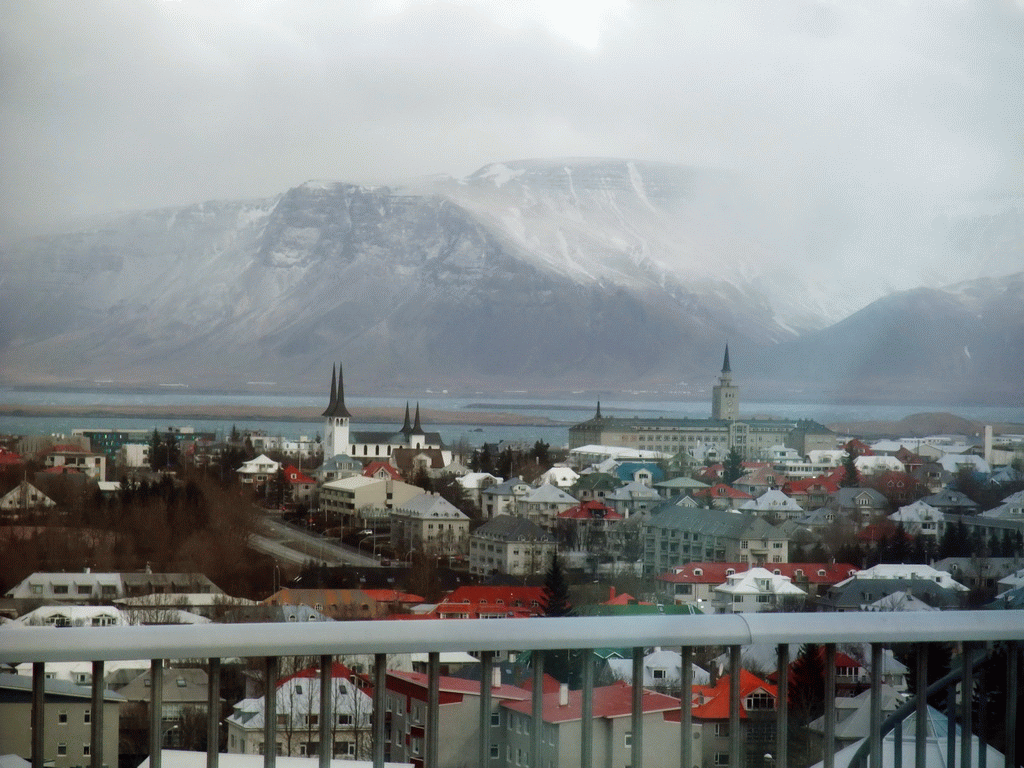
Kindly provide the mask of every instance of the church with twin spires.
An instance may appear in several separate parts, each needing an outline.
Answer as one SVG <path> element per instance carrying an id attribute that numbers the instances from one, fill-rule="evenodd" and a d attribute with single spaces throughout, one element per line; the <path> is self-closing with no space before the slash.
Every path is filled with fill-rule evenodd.
<path id="1" fill-rule="evenodd" d="M 380 431 L 352 430 L 351 425 L 352 416 L 345 404 L 342 365 L 332 369 L 330 401 L 322 415 L 325 420 L 325 434 L 323 444 L 325 462 L 337 456 L 347 456 L 361 461 L 388 460 L 397 449 L 443 449 L 440 433 L 422 430 L 419 403 L 415 409 L 415 417 L 411 421 L 409 403 L 406 404 L 404 423 L 398 431 Z"/>
<path id="2" fill-rule="evenodd" d="M 739 387 L 733 383 L 728 345 L 726 345 L 722 367 L 717 384 L 712 387 L 711 415 L 710 419 L 633 417 L 627 418 L 602 416 L 599 402 L 594 416 L 590 420 L 571 426 L 569 432 L 569 447 L 602 446 L 630 448 L 660 452 L 672 457 L 682 453 L 701 459 L 710 456 L 724 457 L 732 448 L 736 448 L 746 460 L 757 460 L 769 457 L 771 446 L 782 445 L 793 448 L 805 455 L 810 450 L 834 447 L 834 434 L 822 425 L 810 420 L 745 419 L 740 416 Z"/>

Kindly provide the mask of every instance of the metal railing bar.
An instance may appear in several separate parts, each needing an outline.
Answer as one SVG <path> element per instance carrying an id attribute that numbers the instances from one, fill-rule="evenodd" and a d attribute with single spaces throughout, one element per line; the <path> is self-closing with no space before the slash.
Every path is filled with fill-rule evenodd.
<path id="1" fill-rule="evenodd" d="M 531 653 L 531 661 L 533 669 L 532 681 L 533 685 L 531 706 L 532 721 L 533 727 L 530 735 L 529 766 L 539 768 L 541 743 L 544 725 L 543 716 L 543 680 L 545 656 L 545 652 L 536 650 Z"/>
<path id="2" fill-rule="evenodd" d="M 740 686 L 741 664 L 741 646 L 734 645 L 729 647 L 729 760 L 730 768 L 742 768 L 744 762 L 742 753 L 742 742 L 740 730 Z"/>
<path id="3" fill-rule="evenodd" d="M 960 750 L 961 754 L 961 765 L 968 768 L 972 765 L 971 757 L 972 753 L 973 707 L 973 666 L 970 662 L 970 654 L 966 645 L 962 651 L 961 665 L 962 669 L 962 676 L 960 690 L 961 704 L 960 708 L 961 728 Z"/>
<path id="4" fill-rule="evenodd" d="M 580 635 L 590 638 L 593 647 L 746 645 L 755 642 L 777 644 L 783 642 L 813 643 L 994 641 L 1023 639 L 1024 629 L 1014 611 L 933 612 L 929 613 L 857 613 L 854 619 L 843 614 L 760 614 L 547 618 L 409 622 L 389 621 L 384 631 L 380 621 L 311 622 L 300 633 L 287 623 L 265 625 L 257 638 L 240 633 L 233 625 L 40 628 L 28 633 L 10 633 L 0 651 L 0 662 L 144 659 L 320 655 L 462 651 L 486 648 L 497 651 L 576 649 Z"/>
<path id="5" fill-rule="evenodd" d="M 632 681 L 631 714 L 631 768 L 643 768 L 643 729 L 644 655 L 644 647 L 634 647 L 632 651 Z"/>
<path id="6" fill-rule="evenodd" d="M 778 689 L 775 758 L 774 764 L 778 766 L 788 766 L 788 707 L 789 685 L 789 643 L 780 643 L 777 648 Z"/>
<path id="7" fill-rule="evenodd" d="M 903 731 L 902 727 L 903 721 L 899 721 L 895 726 L 893 731 L 894 735 L 894 768 L 902 768 L 903 746 Z"/>
<path id="8" fill-rule="evenodd" d="M 149 720 L 150 768 L 161 768 L 163 734 L 162 723 L 163 658 L 152 658 L 150 666 L 150 703 Z"/>
<path id="9" fill-rule="evenodd" d="M 440 706 L 439 699 L 440 653 L 431 651 L 428 655 L 428 690 L 426 736 L 425 768 L 439 768 L 439 729 Z"/>
<path id="10" fill-rule="evenodd" d="M 1009 643 L 1007 650 L 1008 657 L 1006 715 L 1004 730 L 1006 735 L 1005 754 L 1007 766 L 1016 766 L 1016 743 L 1018 690 L 1019 682 L 1019 661 L 1020 647 L 1018 643 Z"/>
<path id="11" fill-rule="evenodd" d="M 928 709 L 927 696 L 919 693 L 927 691 L 928 687 L 927 677 L 928 671 L 928 648 L 924 644 L 917 647 L 916 660 L 916 686 L 919 695 L 916 697 L 915 750 L 915 768 L 927 768 L 926 763 L 928 719 Z"/>
<path id="12" fill-rule="evenodd" d="M 825 722 L 823 756 L 823 768 L 834 768 L 835 752 L 836 698 L 836 643 L 827 643 L 824 648 L 825 681 L 824 686 L 824 714 Z"/>
<path id="13" fill-rule="evenodd" d="M 319 707 L 319 720 L 318 727 L 320 744 L 318 752 L 319 768 L 329 768 L 333 753 L 333 727 L 334 723 L 333 710 L 334 689 L 333 670 L 333 657 L 329 655 L 320 656 L 319 684 L 320 688 Z"/>
<path id="14" fill-rule="evenodd" d="M 680 703 L 681 707 L 680 720 L 681 724 L 680 759 L 680 768 L 692 768 L 694 764 L 693 759 L 692 721 L 693 649 L 688 646 L 681 646 L 681 660 Z"/>
<path id="15" fill-rule="evenodd" d="M 881 688 L 883 648 L 880 643 L 871 643 L 871 674 L 869 744 L 869 762 L 870 768 L 882 768 L 883 762 L 881 748 L 881 724 L 882 720 L 881 705 Z"/>
<path id="16" fill-rule="evenodd" d="M 219 731 L 220 715 L 221 659 L 217 657 L 209 658 L 208 667 L 207 755 L 206 768 L 218 768 L 219 760 L 220 730 Z"/>
<path id="17" fill-rule="evenodd" d="M 374 658 L 373 718 L 372 760 L 374 768 L 384 768 L 385 763 L 386 725 L 386 689 L 387 655 L 379 652 Z M 362 724 L 356 721 L 356 736 L 358 749 L 358 732 Z"/>
<path id="18" fill-rule="evenodd" d="M 494 654 L 491 650 L 480 653 L 481 674 L 480 672 L 481 690 L 479 705 L 479 742 L 478 763 L 481 768 L 485 768 L 491 764 L 490 754 L 491 736 L 492 730 L 491 721 L 492 699 L 491 692 L 493 684 Z"/>
<path id="19" fill-rule="evenodd" d="M 92 661 L 90 732 L 90 768 L 103 768 L 103 758 L 104 754 L 103 733 L 104 695 L 105 690 L 104 677 L 104 661 Z"/>
<path id="20" fill-rule="evenodd" d="M 278 667 L 279 661 L 278 656 L 266 657 L 265 665 L 264 706 L 264 733 L 263 756 L 264 768 L 275 768 L 277 747 L 276 742 L 277 698 Z"/>
<path id="21" fill-rule="evenodd" d="M 32 731 L 31 737 L 32 743 L 32 768 L 44 768 L 45 759 L 44 755 L 45 691 L 45 663 L 35 662 L 33 666 L 31 723 Z"/>
<path id="22" fill-rule="evenodd" d="M 947 689 L 946 713 L 947 717 L 947 742 L 946 746 L 947 756 L 947 765 L 951 768 L 956 765 L 955 760 L 955 742 L 956 720 L 955 716 L 956 704 L 956 684 L 950 683 Z"/>
<path id="23" fill-rule="evenodd" d="M 595 661 L 593 649 L 584 649 L 582 676 L 581 709 L 581 768 L 591 768 L 593 761 L 593 694 L 595 670 Z"/>

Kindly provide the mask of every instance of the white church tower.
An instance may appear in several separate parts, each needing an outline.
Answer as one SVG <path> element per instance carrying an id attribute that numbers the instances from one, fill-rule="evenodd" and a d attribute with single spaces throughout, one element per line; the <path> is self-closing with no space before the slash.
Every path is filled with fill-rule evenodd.
<path id="1" fill-rule="evenodd" d="M 346 407 L 344 401 L 343 373 L 340 363 L 336 373 L 332 366 L 332 373 L 330 403 L 322 415 L 325 417 L 324 461 L 338 455 L 348 455 L 350 450 L 350 422 L 351 416 Z"/>
<path id="2" fill-rule="evenodd" d="M 739 387 L 732 384 L 728 345 L 726 344 L 723 365 L 718 384 L 713 387 L 712 398 L 712 419 L 735 421 L 739 418 Z"/>

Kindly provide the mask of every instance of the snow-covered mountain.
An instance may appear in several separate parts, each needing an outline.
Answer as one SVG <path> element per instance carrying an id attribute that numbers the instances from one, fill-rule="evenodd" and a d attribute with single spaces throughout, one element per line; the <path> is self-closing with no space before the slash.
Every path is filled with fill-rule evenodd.
<path id="1" fill-rule="evenodd" d="M 708 381 L 725 341 L 752 353 L 827 327 L 885 291 L 874 283 L 861 290 L 823 279 L 831 265 L 808 263 L 806 244 L 789 244 L 765 233 L 765 202 L 751 197 L 735 174 L 649 162 L 591 159 L 521 161 L 490 165 L 464 179 L 436 178 L 392 188 L 309 182 L 268 200 L 213 203 L 110 217 L 87 230 L 25 242 L 2 254 L 7 270 L 0 288 L 0 372 L 9 381 L 129 380 L 233 386 L 255 379 L 319 387 L 330 361 L 345 359 L 347 380 L 356 386 L 402 390 L 414 386 L 593 388 L 641 383 L 669 386 L 695 376 Z M 977 222 L 958 213 L 956 247 L 990 250 L 983 236 L 967 234 Z M 993 253 L 986 274 L 998 274 L 1006 255 Z M 1019 211 L 1000 221 L 1001 231 L 1024 220 Z"/>

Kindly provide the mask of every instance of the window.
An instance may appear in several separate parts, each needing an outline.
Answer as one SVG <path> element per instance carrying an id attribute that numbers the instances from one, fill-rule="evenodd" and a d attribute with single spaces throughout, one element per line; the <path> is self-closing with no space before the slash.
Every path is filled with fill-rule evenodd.
<path id="1" fill-rule="evenodd" d="M 499 745 L 492 744 L 490 747 L 490 759 L 498 759 L 500 755 Z"/>
<path id="2" fill-rule="evenodd" d="M 82 752 L 83 756 L 91 756 L 91 745 L 88 743 L 84 743 L 82 748 Z"/>
<path id="3" fill-rule="evenodd" d="M 176 680 L 176 684 L 178 688 L 183 688 L 187 687 L 187 683 L 185 677 L 178 677 Z"/>
<path id="4" fill-rule="evenodd" d="M 87 724 L 91 723 L 91 710 L 86 709 L 83 714 L 83 723 Z"/>
<path id="5" fill-rule="evenodd" d="M 725 766 L 729 765 L 729 756 L 727 752 L 716 752 L 714 759 L 714 764 L 718 766 Z"/>
<path id="6" fill-rule="evenodd" d="M 341 726 L 349 726 L 353 724 L 353 720 L 352 715 L 348 714 L 337 714 L 337 724 Z"/>
<path id="7" fill-rule="evenodd" d="M 334 742 L 334 757 L 336 758 L 355 757 L 355 742 L 353 741 Z"/>
<path id="8" fill-rule="evenodd" d="M 624 732 L 624 748 L 629 749 L 632 747 L 632 732 Z"/>
<path id="9" fill-rule="evenodd" d="M 748 711 L 761 710 L 771 710 L 775 709 L 775 700 L 773 696 L 763 691 L 757 691 L 747 696 L 745 703 L 745 707 Z"/>
<path id="10" fill-rule="evenodd" d="M 68 585 L 53 585 L 53 594 L 60 594 L 64 595 L 68 594 Z"/>
<path id="11" fill-rule="evenodd" d="M 667 673 L 666 669 L 662 668 L 656 668 L 652 670 L 652 678 L 655 680 L 665 680 L 667 677 Z"/>
<path id="12" fill-rule="evenodd" d="M 297 684 L 295 687 L 295 691 L 296 695 L 303 695 L 303 689 L 301 685 Z"/>
<path id="13" fill-rule="evenodd" d="M 496 711 L 491 713 L 490 722 L 492 727 L 496 727 L 500 725 L 500 712 Z"/>
<path id="14" fill-rule="evenodd" d="M 80 595 L 91 595 L 91 585 L 77 585 L 77 593 Z"/>
<path id="15" fill-rule="evenodd" d="M 306 717 L 306 721 L 307 727 L 319 727 L 319 714 L 308 714 Z"/>
<path id="16" fill-rule="evenodd" d="M 67 746 L 66 742 L 59 742 L 57 745 L 57 756 L 67 756 Z"/>
<path id="17" fill-rule="evenodd" d="M 722 723 L 716 723 L 715 728 L 715 736 L 724 738 L 729 736 L 729 722 L 724 722 Z"/>
<path id="18" fill-rule="evenodd" d="M 68 714 L 65 710 L 58 713 L 58 721 L 57 719 L 58 724 L 67 724 L 68 720 Z"/>
<path id="19" fill-rule="evenodd" d="M 32 594 L 43 594 L 43 586 L 40 584 L 31 584 L 30 589 Z"/>
<path id="20" fill-rule="evenodd" d="M 768 595 L 757 595 L 757 603 L 769 603 L 772 598 Z"/>

